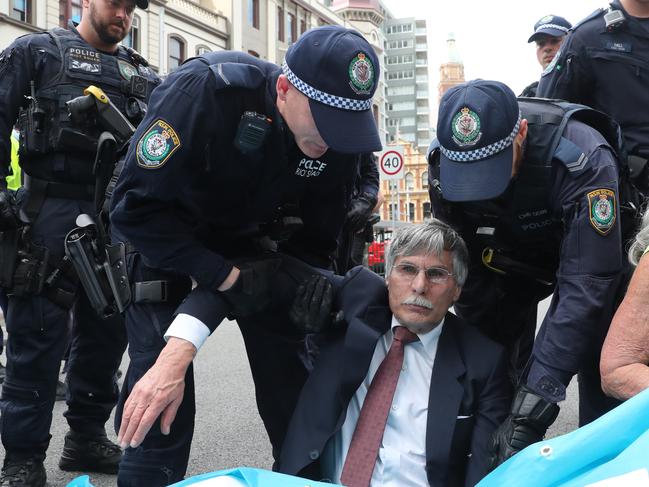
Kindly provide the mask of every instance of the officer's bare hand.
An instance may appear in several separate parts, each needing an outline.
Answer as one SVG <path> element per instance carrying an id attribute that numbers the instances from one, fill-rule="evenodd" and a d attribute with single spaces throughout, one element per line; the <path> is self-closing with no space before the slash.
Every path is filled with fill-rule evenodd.
<path id="1" fill-rule="evenodd" d="M 122 448 L 130 447 L 135 448 L 141 443 L 157 419 L 161 414 L 161 432 L 166 435 L 170 433 L 170 428 L 183 398 L 185 383 L 185 374 L 196 353 L 196 347 L 188 341 L 179 338 L 171 337 L 155 363 L 135 385 L 124 406 L 121 425 L 118 435 L 118 440 Z"/>

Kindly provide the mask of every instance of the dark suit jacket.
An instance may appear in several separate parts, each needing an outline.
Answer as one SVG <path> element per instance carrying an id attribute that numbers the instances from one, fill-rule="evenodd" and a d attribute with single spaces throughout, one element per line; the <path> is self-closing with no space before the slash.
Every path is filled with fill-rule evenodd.
<path id="1" fill-rule="evenodd" d="M 508 414 L 511 398 L 511 389 L 506 370 L 506 361 L 502 348 L 462 322 L 449 311 L 440 337 L 430 385 L 426 438 L 427 475 L 430 486 L 473 486 L 487 473 L 488 463 L 487 447 L 490 436 Z M 299 398 L 280 456 L 279 471 L 318 480 L 322 478 L 318 460 L 326 444 L 343 426 L 349 402 L 366 375 L 378 339 L 390 328 L 392 315 L 388 305 L 387 291 L 384 280 L 366 269 L 356 268 L 347 275 L 337 295 L 337 305 L 344 311 L 347 327 L 327 337 L 321 347 L 320 354 Z"/>

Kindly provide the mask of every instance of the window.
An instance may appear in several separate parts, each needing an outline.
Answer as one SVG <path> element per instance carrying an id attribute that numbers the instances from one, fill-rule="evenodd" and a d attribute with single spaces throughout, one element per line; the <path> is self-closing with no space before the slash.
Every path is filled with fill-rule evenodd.
<path id="1" fill-rule="evenodd" d="M 32 19 L 31 6 L 31 0 L 12 0 L 12 9 L 10 13 L 10 16 L 15 19 L 21 21 L 31 23 Z"/>
<path id="2" fill-rule="evenodd" d="M 196 55 L 199 56 L 206 53 L 211 52 L 211 49 L 207 46 L 197 46 L 196 49 Z"/>
<path id="3" fill-rule="evenodd" d="M 414 190 L 414 177 L 412 173 L 408 171 L 405 176 L 405 190 L 410 191 Z"/>
<path id="4" fill-rule="evenodd" d="M 409 40 L 405 39 L 407 40 L 403 40 L 391 41 L 389 44 L 389 48 L 392 49 L 400 49 L 405 48 L 412 47 L 412 40 Z"/>
<path id="5" fill-rule="evenodd" d="M 431 203 L 429 202 L 424 202 L 423 205 L 423 220 L 427 220 L 432 218 Z"/>
<path id="6" fill-rule="evenodd" d="M 277 40 L 281 42 L 285 42 L 285 30 L 284 11 L 282 7 L 278 6 L 277 9 L 277 28 L 278 36 Z"/>
<path id="7" fill-rule="evenodd" d="M 288 16 L 288 20 L 287 31 L 288 36 L 287 43 L 291 44 L 296 41 L 297 35 L 297 28 L 295 15 L 289 12 Z"/>
<path id="8" fill-rule="evenodd" d="M 306 30 L 306 21 L 305 19 L 301 19 L 300 22 L 300 35 L 304 33 Z"/>
<path id="9" fill-rule="evenodd" d="M 413 222 L 415 219 L 415 204 L 413 203 L 409 203 L 408 206 L 408 220 L 409 222 Z"/>
<path id="10" fill-rule="evenodd" d="M 421 174 L 421 184 L 422 188 L 426 189 L 429 186 L 428 181 L 428 173 L 429 172 L 425 171 Z"/>
<path id="11" fill-rule="evenodd" d="M 177 68 L 185 59 L 185 43 L 179 37 L 170 36 L 168 43 L 168 67 L 167 65 L 168 72 L 170 72 Z"/>
<path id="12" fill-rule="evenodd" d="M 414 77 L 414 71 L 408 70 L 410 71 L 401 71 L 389 72 L 388 75 L 388 80 L 409 79 L 413 79 Z"/>
<path id="13" fill-rule="evenodd" d="M 415 102 L 411 101 L 406 101 L 408 102 L 403 102 L 393 103 L 389 105 L 389 110 L 392 111 L 397 111 L 414 110 L 415 108 Z"/>
<path id="14" fill-rule="evenodd" d="M 259 4 L 259 0 L 248 0 L 248 21 L 251 26 L 256 29 L 259 29 L 260 23 Z"/>
<path id="15" fill-rule="evenodd" d="M 388 87 L 387 92 L 388 96 L 411 95 L 415 95 L 415 86 L 411 85 L 406 86 Z"/>
<path id="16" fill-rule="evenodd" d="M 59 0 L 59 23 L 60 27 L 66 28 L 70 19 L 76 22 L 80 22 L 81 18 L 82 9 L 82 5 L 81 0 Z"/>
<path id="17" fill-rule="evenodd" d="M 122 44 L 125 46 L 130 47 L 138 51 L 140 50 L 139 34 L 140 28 L 140 20 L 139 16 L 135 15 L 133 17 L 131 29 L 128 35 L 123 39 Z"/>
<path id="18" fill-rule="evenodd" d="M 397 204 L 395 203 L 391 203 L 389 207 L 389 219 L 392 220 L 396 220 L 397 214 Z"/>

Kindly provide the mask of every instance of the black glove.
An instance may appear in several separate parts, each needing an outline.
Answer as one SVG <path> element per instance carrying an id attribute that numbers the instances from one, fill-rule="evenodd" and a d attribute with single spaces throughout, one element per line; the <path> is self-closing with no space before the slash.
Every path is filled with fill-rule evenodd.
<path id="1" fill-rule="evenodd" d="M 367 193 L 363 193 L 351 201 L 350 208 L 347 214 L 347 222 L 348 228 L 354 232 L 357 232 L 363 229 L 372 213 L 373 208 L 376 206 L 377 200 L 376 196 Z"/>
<path id="2" fill-rule="evenodd" d="M 240 273 L 238 279 L 228 290 L 220 292 L 224 298 L 232 308 L 232 316 L 236 318 L 243 317 L 247 317 L 260 312 L 267 308 L 271 303 L 271 299 L 272 279 L 281 265 L 281 259 L 275 258 L 271 258 L 265 260 L 249 262 L 239 265 Z"/>
<path id="3" fill-rule="evenodd" d="M 0 231 L 5 231 L 15 229 L 19 227 L 21 223 L 17 215 L 17 207 L 14 196 L 11 192 L 3 188 L 0 192 Z"/>
<path id="4" fill-rule="evenodd" d="M 529 445 L 542 440 L 549 426 L 555 421 L 559 411 L 559 406 L 544 399 L 523 386 L 516 393 L 510 415 L 496 430 L 492 435 L 489 450 L 491 457 L 491 468 L 493 469 Z"/>
<path id="5" fill-rule="evenodd" d="M 334 323 L 342 320 L 342 313 L 332 314 L 333 299 L 334 295 L 333 288 L 329 280 L 325 277 L 321 275 L 313 275 L 298 287 L 295 298 L 289 312 L 289 318 L 299 331 L 306 334 L 313 333 L 319 333 L 331 327 Z"/>

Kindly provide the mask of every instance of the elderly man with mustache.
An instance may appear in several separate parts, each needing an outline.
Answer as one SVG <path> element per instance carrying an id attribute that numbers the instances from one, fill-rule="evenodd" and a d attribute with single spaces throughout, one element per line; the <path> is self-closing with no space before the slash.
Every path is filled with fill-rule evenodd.
<path id="1" fill-rule="evenodd" d="M 386 281 L 360 267 L 349 272 L 340 286 L 329 286 L 323 277 L 312 278 L 300 291 L 293 309 L 293 320 L 312 323 L 320 321 L 330 293 L 337 287 L 332 307 L 344 313 L 344 324 L 330 327 L 321 337 L 320 352 L 298 402 L 280 457 L 279 469 L 286 473 L 328 480 L 351 487 L 396 485 L 467 486 L 476 484 L 488 471 L 487 442 L 499 423 L 506 417 L 511 396 L 503 349 L 463 322 L 448 310 L 458 298 L 467 275 L 468 255 L 464 240 L 450 227 L 437 219 L 402 229 L 391 243 L 386 258 Z"/>

